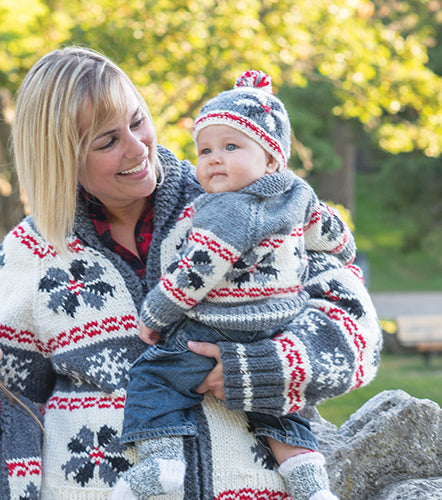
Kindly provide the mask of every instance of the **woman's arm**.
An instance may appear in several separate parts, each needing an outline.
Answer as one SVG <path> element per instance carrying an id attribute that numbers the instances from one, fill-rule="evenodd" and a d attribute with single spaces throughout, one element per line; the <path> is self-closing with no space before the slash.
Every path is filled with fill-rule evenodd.
<path id="1" fill-rule="evenodd" d="M 296 411 L 307 405 L 314 405 L 328 398 L 340 395 L 367 384 L 374 378 L 377 370 L 382 342 L 381 330 L 374 307 L 362 280 L 362 274 L 357 266 L 343 266 L 339 259 L 327 253 L 309 252 L 310 276 L 306 286 L 310 298 L 304 310 L 274 338 L 249 344 L 220 343 L 227 408 L 264 412 L 279 415 Z"/>

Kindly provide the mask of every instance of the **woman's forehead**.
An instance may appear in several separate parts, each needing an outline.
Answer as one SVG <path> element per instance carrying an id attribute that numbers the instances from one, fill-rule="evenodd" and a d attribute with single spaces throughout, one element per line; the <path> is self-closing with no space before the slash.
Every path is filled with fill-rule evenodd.
<path id="1" fill-rule="evenodd" d="M 104 99 L 103 97 L 93 101 L 89 98 L 85 103 L 79 117 L 79 126 L 83 131 L 90 130 L 94 133 L 100 130 L 111 128 L 120 121 L 134 114 L 140 107 L 139 101 L 133 90 L 129 88 L 122 93 L 111 92 Z"/>

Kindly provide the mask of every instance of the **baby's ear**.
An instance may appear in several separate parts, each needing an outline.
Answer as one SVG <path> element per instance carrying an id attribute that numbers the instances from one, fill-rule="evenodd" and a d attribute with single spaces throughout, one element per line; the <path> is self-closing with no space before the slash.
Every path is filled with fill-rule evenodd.
<path id="1" fill-rule="evenodd" d="M 266 152 L 267 156 L 267 162 L 266 169 L 266 173 L 269 174 L 276 172 L 278 169 L 278 163 L 275 157 Z"/>

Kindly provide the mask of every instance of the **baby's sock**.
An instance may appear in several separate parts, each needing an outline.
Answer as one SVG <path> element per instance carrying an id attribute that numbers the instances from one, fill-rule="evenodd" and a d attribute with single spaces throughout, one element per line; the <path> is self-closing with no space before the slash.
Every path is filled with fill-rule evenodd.
<path id="1" fill-rule="evenodd" d="M 336 496 L 332 494 L 329 488 L 329 480 L 326 470 L 324 466 L 325 460 L 322 454 L 318 452 L 310 452 L 291 457 L 283 462 L 279 467 L 278 471 L 283 477 L 290 495 L 297 500 L 339 500 Z"/>
<path id="2" fill-rule="evenodd" d="M 132 500 L 136 498 L 140 500 L 145 500 L 150 498 L 151 496 L 169 493 L 176 490 L 182 486 L 184 481 L 185 467 L 183 444 L 183 439 L 177 436 L 175 437 L 163 437 L 144 440 L 136 443 L 137 450 L 139 459 L 139 463 L 123 474 L 122 478 L 118 481 L 113 491 L 111 498 Z"/>

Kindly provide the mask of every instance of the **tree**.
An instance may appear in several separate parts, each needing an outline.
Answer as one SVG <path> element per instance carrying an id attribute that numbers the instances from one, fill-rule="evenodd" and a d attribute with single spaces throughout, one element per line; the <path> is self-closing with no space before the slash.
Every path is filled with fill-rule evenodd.
<path id="1" fill-rule="evenodd" d="M 121 65 L 135 82 L 149 104 L 158 130 L 160 141 L 183 157 L 195 158 L 191 135 L 192 122 L 198 109 L 206 99 L 225 89 L 229 89 L 240 72 L 250 68 L 261 69 L 272 76 L 275 90 L 292 89 L 286 93 L 293 117 L 304 110 L 313 122 L 316 115 L 326 117 L 329 130 L 337 130 L 336 124 L 350 120 L 350 131 L 364 129 L 385 150 L 395 154 L 404 151 L 418 150 L 431 157 L 438 157 L 442 149 L 442 79 L 428 67 L 427 41 L 434 27 L 429 13 L 423 23 L 408 31 L 381 15 L 378 4 L 367 0 L 242 0 L 235 2 L 224 0 L 72 0 L 68 2 L 41 0 L 35 3 L 40 9 L 23 26 L 24 33 L 14 34 L 17 45 L 5 55 L 14 63 L 6 70 L 0 66 L 0 82 L 13 92 L 31 61 L 62 42 L 83 44 L 105 53 Z M 331 144 L 311 138 L 312 142 L 294 141 L 293 168 L 330 166 L 339 163 L 337 154 L 324 157 Z M 304 89 L 314 97 L 310 103 L 296 101 Z M 40 37 L 37 41 L 32 38 L 36 22 L 41 22 Z M 306 134 L 297 126 L 296 117 L 293 124 L 297 139 Z M 318 107 L 316 97 L 328 106 L 325 110 Z M 427 7 L 423 12 L 429 12 L 429 1 L 421 0 Z M 409 0 L 407 4 L 414 5 L 418 0 Z M 0 42 L 0 55 L 5 53 Z"/>

